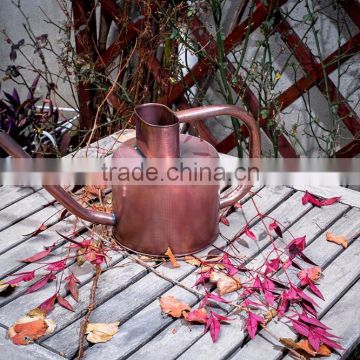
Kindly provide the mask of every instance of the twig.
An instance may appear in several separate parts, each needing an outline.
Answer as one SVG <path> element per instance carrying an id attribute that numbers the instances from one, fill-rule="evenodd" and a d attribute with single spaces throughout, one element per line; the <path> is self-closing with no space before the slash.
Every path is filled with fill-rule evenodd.
<path id="1" fill-rule="evenodd" d="M 78 354 L 77 359 L 77 360 L 81 360 L 83 358 L 84 352 L 84 338 L 89 318 L 96 305 L 95 299 L 96 297 L 96 292 L 97 286 L 102 270 L 100 265 L 96 265 L 96 272 L 94 277 L 90 295 L 89 305 L 88 306 L 88 310 L 82 321 L 80 329 Z"/>

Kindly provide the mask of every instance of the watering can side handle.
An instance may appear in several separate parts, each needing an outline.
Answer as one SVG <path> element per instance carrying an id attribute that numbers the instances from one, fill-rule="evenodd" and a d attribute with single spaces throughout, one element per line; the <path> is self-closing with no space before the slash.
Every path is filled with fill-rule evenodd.
<path id="1" fill-rule="evenodd" d="M 84 220 L 93 223 L 107 225 L 115 225 L 115 215 L 103 212 L 88 209 L 83 207 L 66 192 L 61 186 L 57 185 L 44 185 L 43 187 L 60 203 L 70 212 Z M 15 142 L 9 135 L 5 133 L 0 130 L 0 146 L 10 155 L 16 158 L 31 158 L 30 155 L 25 152 L 20 145 Z"/>
<path id="2" fill-rule="evenodd" d="M 180 122 L 190 122 L 204 120 L 209 117 L 213 117 L 223 115 L 228 115 L 237 118 L 245 124 L 249 132 L 250 140 L 250 148 L 249 154 L 250 158 L 261 158 L 261 143 L 260 132 L 256 120 L 248 113 L 239 107 L 234 105 L 211 105 L 207 106 L 194 108 L 179 111 L 175 113 Z M 230 195 L 220 200 L 220 208 L 224 208 L 233 205 L 248 193 L 253 185 L 244 185 L 238 184 L 237 186 L 233 187 L 226 193 Z"/>

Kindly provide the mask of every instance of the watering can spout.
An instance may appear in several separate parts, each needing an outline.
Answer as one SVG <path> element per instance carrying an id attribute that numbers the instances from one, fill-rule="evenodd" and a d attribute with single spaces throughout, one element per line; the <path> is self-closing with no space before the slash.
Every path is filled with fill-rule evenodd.
<path id="1" fill-rule="evenodd" d="M 148 104 L 140 105 L 135 108 L 136 122 L 136 144 L 138 148 L 146 158 L 180 158 L 179 132 L 179 120 L 174 112 L 173 112 L 167 107 L 161 104 L 150 103 Z"/>
<path id="2" fill-rule="evenodd" d="M 57 185 L 44 185 L 43 187 L 60 203 L 70 212 L 84 220 L 87 221 L 98 224 L 111 225 L 115 225 L 115 215 L 103 212 L 91 210 L 83 207 L 66 192 L 61 186 Z M 30 158 L 30 155 L 25 152 L 20 145 L 15 142 L 9 135 L 1 131 L 0 132 L 0 145 L 7 153 L 13 157 L 18 158 Z"/>

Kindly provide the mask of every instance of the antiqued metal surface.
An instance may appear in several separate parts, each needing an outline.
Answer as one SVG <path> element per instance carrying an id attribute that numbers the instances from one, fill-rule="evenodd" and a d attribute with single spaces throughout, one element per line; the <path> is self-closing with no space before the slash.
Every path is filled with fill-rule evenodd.
<path id="1" fill-rule="evenodd" d="M 219 185 L 211 183 L 196 185 L 191 178 L 185 184 L 172 184 L 164 186 L 157 183 L 148 185 L 113 184 L 113 213 L 109 214 L 84 208 L 79 204 L 59 185 L 43 187 L 72 213 L 87 221 L 95 223 L 114 226 L 113 235 L 122 246 L 137 252 L 155 255 L 163 255 L 169 246 L 175 255 L 198 252 L 213 242 L 219 233 L 218 215 L 219 209 L 230 206 L 241 199 L 250 190 L 251 184 L 236 184 L 228 197 L 219 200 Z M 219 157 L 214 147 L 205 141 L 192 136 L 179 134 L 179 122 L 202 121 L 209 117 L 227 115 L 238 118 L 247 126 L 250 136 L 250 156 L 256 158 L 261 156 L 260 136 L 256 121 L 241 108 L 230 105 L 217 105 L 200 107 L 174 112 L 162 104 L 144 104 L 136 107 L 136 139 L 131 139 L 120 145 L 112 158 L 130 159 L 140 164 L 145 159 L 166 159 L 158 166 L 166 166 L 180 158 L 199 158 L 214 159 L 215 164 Z M 8 135 L 0 133 L 0 145 L 14 157 L 30 157 Z"/>

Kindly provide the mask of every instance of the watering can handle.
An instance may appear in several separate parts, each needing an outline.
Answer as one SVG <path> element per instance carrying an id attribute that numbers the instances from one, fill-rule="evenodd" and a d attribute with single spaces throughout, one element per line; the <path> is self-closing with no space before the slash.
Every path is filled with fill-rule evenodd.
<path id="1" fill-rule="evenodd" d="M 44 185 L 43 187 L 59 202 L 68 210 L 75 215 L 83 219 L 83 220 L 98 224 L 111 225 L 115 225 L 115 215 L 103 212 L 93 210 L 85 208 L 81 205 L 68 194 L 61 186 L 57 185 Z M 20 145 L 15 142 L 9 135 L 5 133 L 0 130 L 0 146 L 10 155 L 16 158 L 30 158 L 30 155 L 25 152 Z"/>
<path id="2" fill-rule="evenodd" d="M 232 105 L 211 105 L 207 106 L 194 108 L 183 110 L 176 112 L 179 122 L 192 122 L 202 120 L 204 120 L 209 117 L 213 117 L 223 115 L 228 115 L 237 118 L 245 124 L 249 132 L 250 140 L 249 158 L 260 158 L 261 154 L 261 146 L 260 133 L 255 119 L 248 113 L 239 107 Z M 220 199 L 220 208 L 224 208 L 233 205 L 249 192 L 252 186 L 247 184 L 238 184 L 225 192 L 230 196 Z"/>

